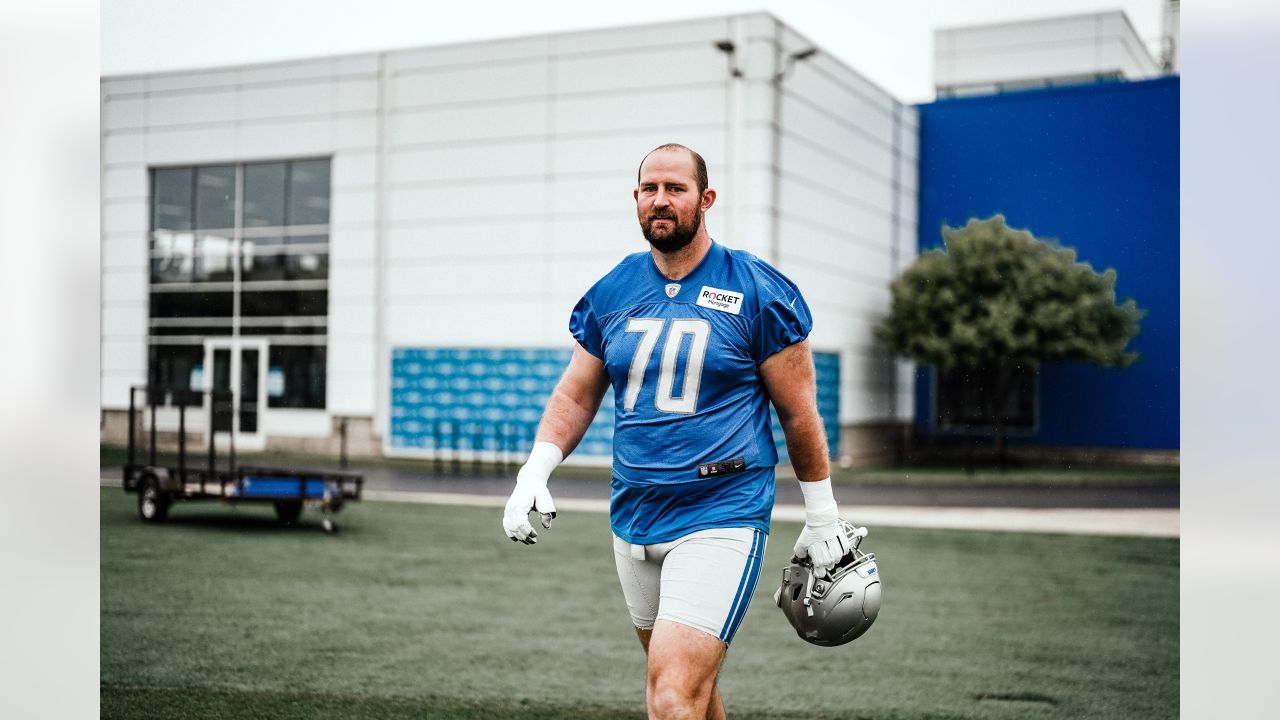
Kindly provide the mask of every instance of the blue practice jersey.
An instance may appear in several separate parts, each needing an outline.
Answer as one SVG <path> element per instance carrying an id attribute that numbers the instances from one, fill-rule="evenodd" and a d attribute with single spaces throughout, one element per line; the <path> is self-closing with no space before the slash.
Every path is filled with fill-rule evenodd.
<path id="1" fill-rule="evenodd" d="M 807 337 L 812 325 L 810 312 L 797 287 L 777 270 L 755 256 L 714 243 L 693 272 L 675 283 L 661 275 L 648 251 L 630 255 L 590 289 L 573 309 L 569 330 L 584 349 L 604 362 L 615 393 L 615 422 L 611 517 L 613 532 L 633 545 L 666 542 L 693 531 L 713 527 L 745 526 L 767 531 L 774 498 L 774 468 L 778 459 L 770 428 L 769 401 L 758 371 L 759 364 L 778 351 Z"/>

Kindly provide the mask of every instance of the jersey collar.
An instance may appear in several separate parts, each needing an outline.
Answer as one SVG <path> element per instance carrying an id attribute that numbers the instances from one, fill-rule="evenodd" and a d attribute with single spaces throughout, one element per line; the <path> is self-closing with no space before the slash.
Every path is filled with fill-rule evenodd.
<path id="1" fill-rule="evenodd" d="M 655 281 L 662 287 L 674 283 L 679 285 L 682 293 L 689 287 L 693 285 L 696 279 L 705 274 L 708 268 L 716 265 L 725 251 L 715 240 L 711 238 L 711 245 L 704 256 L 687 275 L 677 281 L 673 281 L 664 276 L 657 267 L 651 253 L 647 253 L 650 272 Z"/>

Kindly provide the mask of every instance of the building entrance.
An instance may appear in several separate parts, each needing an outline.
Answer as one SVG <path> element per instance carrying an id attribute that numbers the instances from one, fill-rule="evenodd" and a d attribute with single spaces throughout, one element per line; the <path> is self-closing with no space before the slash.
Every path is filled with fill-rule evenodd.
<path id="1" fill-rule="evenodd" d="M 205 389 L 231 394 L 231 401 L 212 402 L 206 395 L 205 406 L 206 421 L 216 433 L 232 432 L 237 449 L 260 450 L 266 446 L 263 428 L 264 415 L 266 411 L 268 342 L 264 339 L 234 338 L 206 339 L 204 346 Z M 228 436 L 218 435 L 218 443 Z"/>

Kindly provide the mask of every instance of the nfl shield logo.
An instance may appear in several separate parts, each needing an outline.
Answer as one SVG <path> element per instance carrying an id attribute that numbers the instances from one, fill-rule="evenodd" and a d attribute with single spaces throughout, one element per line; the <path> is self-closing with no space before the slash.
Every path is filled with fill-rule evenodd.
<path id="1" fill-rule="evenodd" d="M 680 285 L 676 283 L 672 283 L 665 286 L 666 295 L 670 298 L 673 298 L 679 293 L 680 289 Z"/>

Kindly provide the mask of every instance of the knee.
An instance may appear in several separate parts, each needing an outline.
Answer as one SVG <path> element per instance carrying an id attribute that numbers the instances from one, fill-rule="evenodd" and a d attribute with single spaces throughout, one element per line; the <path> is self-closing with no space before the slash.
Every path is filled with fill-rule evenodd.
<path id="1" fill-rule="evenodd" d="M 700 684 L 691 682 L 676 673 L 659 673 L 650 675 L 648 693 L 651 717 L 661 719 L 703 717 L 710 693 L 710 686 L 704 687 Z"/>

